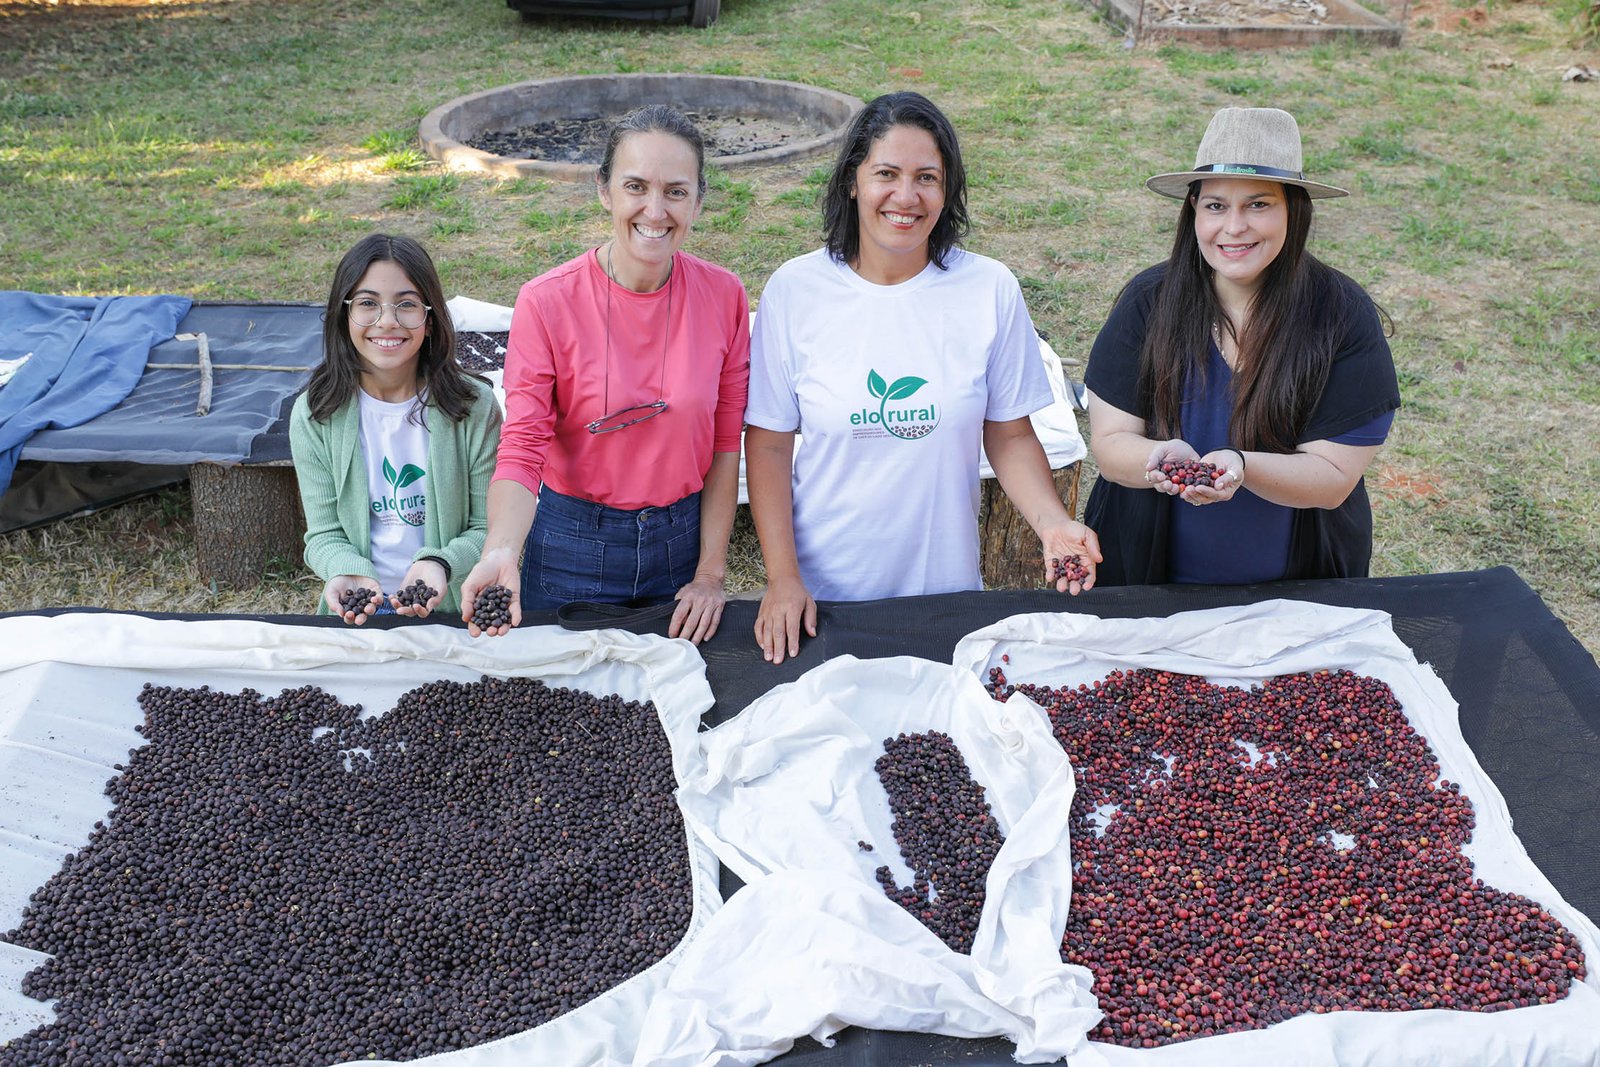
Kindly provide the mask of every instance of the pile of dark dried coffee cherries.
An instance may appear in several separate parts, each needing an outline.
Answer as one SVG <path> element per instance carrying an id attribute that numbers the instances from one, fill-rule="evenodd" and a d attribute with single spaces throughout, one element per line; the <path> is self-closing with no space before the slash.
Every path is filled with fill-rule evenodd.
<path id="1" fill-rule="evenodd" d="M 474 601 L 471 622 L 481 629 L 489 629 L 498 626 L 509 626 L 511 622 L 511 606 L 513 595 L 507 587 L 495 583 L 480 590 Z"/>
<path id="2" fill-rule="evenodd" d="M 985 879 L 1004 839 L 985 799 L 985 789 L 975 782 L 959 749 L 946 733 L 936 731 L 901 735 L 884 741 L 885 752 L 874 765 L 887 794 L 894 820 L 891 828 L 902 857 L 914 875 L 912 887 L 899 887 L 889 866 L 878 866 L 875 876 L 887 895 L 930 929 L 955 952 L 970 953 L 985 898 Z M 858 842 L 863 851 L 872 851 L 871 844 Z"/>
<path id="3" fill-rule="evenodd" d="M 1075 874 L 1062 958 L 1089 967 L 1104 1018 L 1092 1038 L 1140 1047 L 1265 1026 L 1305 1013 L 1439 1008 L 1491 1011 L 1557 1001 L 1586 976 L 1585 961 L 1575 937 L 1536 901 L 1483 884 L 1462 849 L 1474 826 L 1473 808 L 1456 785 L 1440 780 L 1438 761 L 1383 682 L 1341 671 L 1280 676 L 1250 690 L 1218 686 L 1193 676 L 1144 670 L 1117 673 L 1091 686 L 1058 689 L 1009 683 L 996 667 L 990 685 L 998 699 L 1021 691 L 1045 708 L 1078 776 L 1070 823 Z"/>
<path id="4" fill-rule="evenodd" d="M 438 595 L 438 590 L 427 584 L 425 580 L 419 578 L 409 585 L 403 586 L 396 594 L 396 601 L 400 607 L 418 607 L 426 604 L 433 598 Z"/>
<path id="5" fill-rule="evenodd" d="M 0 1047 L 3 1067 L 99 1067 L 103 1065 L 321 1065 L 363 1059 L 409 1060 L 505 1037 L 559 1016 L 653 964 L 682 939 L 691 914 L 692 888 L 668 745 L 652 706 L 514 679 L 433 683 L 409 692 L 388 715 L 368 719 L 312 686 L 267 699 L 257 693 L 145 687 L 145 744 L 106 788 L 116 808 L 58 874 L 37 891 L 8 940 L 54 957 L 22 980 L 26 995 L 55 1002 L 56 1020 Z"/>
<path id="6" fill-rule="evenodd" d="M 361 614 L 373 598 L 379 596 L 378 591 L 367 587 L 360 587 L 346 590 L 339 595 L 340 604 L 343 612 Z"/>

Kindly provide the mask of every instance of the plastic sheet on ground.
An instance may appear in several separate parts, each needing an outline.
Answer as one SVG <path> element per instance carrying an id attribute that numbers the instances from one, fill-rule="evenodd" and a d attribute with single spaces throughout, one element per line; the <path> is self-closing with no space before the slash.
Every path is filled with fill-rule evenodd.
<path id="1" fill-rule="evenodd" d="M 1579 939 L 1588 962 L 1588 977 L 1558 1003 L 1492 1013 L 1463 1011 L 1347 1012 L 1303 1016 L 1267 1029 L 1195 1039 L 1150 1051 L 1096 1042 L 1072 1064 L 1140 1065 L 1173 1062 L 1195 1067 L 1234 1067 L 1241 1064 L 1294 1064 L 1309 1067 L 1514 1067 L 1600 1064 L 1600 932 L 1588 918 L 1566 903 L 1531 861 L 1515 834 L 1503 799 L 1466 744 L 1457 721 L 1457 706 L 1443 682 L 1394 635 L 1387 613 L 1279 600 L 1150 619 L 1102 619 L 1087 615 L 1042 613 L 1016 616 L 977 631 L 959 642 L 952 656 L 955 667 L 977 680 L 1002 663 L 1009 681 L 1061 686 L 1091 683 L 1117 669 L 1149 668 L 1200 675 L 1217 684 L 1248 686 L 1280 674 L 1341 668 L 1382 680 L 1390 686 L 1414 727 L 1426 738 L 1440 762 L 1442 777 L 1459 784 L 1476 811 L 1475 833 L 1465 849 L 1485 883 L 1535 899 Z"/>
<path id="2" fill-rule="evenodd" d="M 971 1037 L 1003 1035 L 1014 1041 L 1024 1062 L 1046 1062 L 1074 1052 L 1098 1018 L 1085 969 L 1061 963 L 1058 950 L 1071 893 L 1067 821 L 1073 789 L 1072 771 L 1039 711 L 1019 701 L 996 705 L 970 673 L 911 657 L 862 661 L 846 655 L 764 695 L 723 726 L 701 735 L 702 764 L 684 774 L 678 798 L 685 815 L 728 867 L 749 883 L 710 923 L 650 1011 L 636 1064 L 751 1064 L 780 1055 L 802 1034 L 822 1040 L 846 1025 Z M 873 877 L 876 867 L 888 863 L 902 886 L 912 881 L 893 838 L 887 798 L 873 765 L 887 737 L 930 730 L 947 732 L 960 748 L 1007 838 L 987 878 L 986 899 L 970 958 L 956 953 L 886 896 Z"/>
<path id="3" fill-rule="evenodd" d="M 404 692 L 435 679 L 475 682 L 483 675 L 537 677 L 550 684 L 654 702 L 673 747 L 674 768 L 681 780 L 689 755 L 681 748 L 712 701 L 702 662 L 690 644 L 610 630 L 571 633 L 544 626 L 519 630 L 499 639 L 473 641 L 460 629 L 426 625 L 366 630 L 278 625 L 245 620 L 163 621 L 109 614 L 74 615 L 0 618 L 0 931 L 15 928 L 29 895 L 55 873 L 66 856 L 86 844 L 92 825 L 111 809 L 103 787 L 130 751 L 145 742 L 133 727 L 143 719 L 136 698 L 143 683 L 239 691 L 248 686 L 268 695 L 311 683 L 371 713 L 386 711 Z M 624 1064 L 631 1061 L 640 1018 L 719 901 L 716 860 L 690 833 L 688 845 L 694 876 L 694 912 L 686 938 L 666 958 L 601 996 L 538 1028 L 469 1049 L 409 1061 L 439 1067 L 510 1067 L 528 1064 Z M 20 993 L 21 975 L 45 957 L 0 940 L 0 1043 L 49 1020 L 48 1009 Z"/>

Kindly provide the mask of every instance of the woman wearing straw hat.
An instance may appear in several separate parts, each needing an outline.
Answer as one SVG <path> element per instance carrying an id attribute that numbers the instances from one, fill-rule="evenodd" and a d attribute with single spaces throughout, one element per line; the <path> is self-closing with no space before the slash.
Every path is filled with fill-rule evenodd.
<path id="1" fill-rule="evenodd" d="M 1091 448 L 1101 471 L 1086 507 L 1086 522 L 1100 532 L 1105 560 L 1098 571 L 1101 585 L 1182 582 L 1240 584 L 1288 578 L 1365 576 L 1370 562 L 1373 526 L 1363 475 L 1387 434 L 1400 398 L 1381 313 L 1360 286 L 1306 251 L 1314 199 L 1346 196 L 1346 191 L 1304 178 L 1299 130 L 1292 115 L 1273 108 L 1227 108 L 1212 118 L 1190 171 L 1156 175 L 1145 184 L 1155 192 L 1183 201 L 1169 260 L 1137 275 L 1125 286 L 1093 346 L 1085 381 L 1090 390 Z M 1161 467 L 1196 460 L 1218 467 L 1213 486 L 1177 484 Z"/>

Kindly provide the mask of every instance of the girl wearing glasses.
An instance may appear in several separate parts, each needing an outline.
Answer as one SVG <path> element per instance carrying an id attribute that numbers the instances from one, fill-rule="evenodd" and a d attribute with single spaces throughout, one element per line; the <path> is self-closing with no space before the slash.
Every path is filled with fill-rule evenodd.
<path id="1" fill-rule="evenodd" d="M 604 244 L 526 283 L 516 300 L 506 361 L 507 422 L 489 495 L 489 532 L 483 556 L 463 587 L 468 609 L 478 590 L 495 583 L 513 590 L 512 626 L 529 610 L 547 610 L 578 600 L 618 603 L 677 602 L 668 633 L 698 642 L 713 635 L 722 616 L 727 548 L 736 505 L 739 446 L 748 380 L 748 302 L 736 275 L 680 250 L 701 208 L 705 186 L 703 138 L 690 121 L 669 106 L 651 105 L 626 114 L 613 129 L 596 176 L 598 197 L 611 215 L 612 235 Z"/>
<path id="2" fill-rule="evenodd" d="M 464 372 L 455 358 L 456 336 L 434 265 L 422 245 L 408 237 L 373 234 L 360 241 L 340 260 L 324 314 L 324 358 L 293 407 L 290 426 L 292 455 L 307 523 L 305 561 L 325 583 L 317 613 L 341 615 L 346 623 L 359 625 L 376 612 L 425 617 L 435 610 L 458 610 L 461 581 L 478 560 L 486 530 L 485 500 L 502 419 L 490 385 Z M 401 605 L 397 593 L 419 580 L 435 592 L 421 603 Z M 347 610 L 340 598 L 363 587 L 388 592 Z"/>
<path id="3" fill-rule="evenodd" d="M 918 93 L 902 92 L 876 98 L 853 121 L 824 194 L 825 247 L 783 264 L 768 282 L 759 306 L 753 348 L 746 456 L 750 501 L 769 581 L 754 630 L 766 658 L 775 663 L 797 653 L 801 627 L 815 635 L 816 598 L 862 600 L 981 588 L 977 528 L 980 441 L 1004 489 L 1040 538 L 1045 559 L 1080 556 L 1090 572 L 1081 579 L 1059 578 L 1057 589 L 1074 594 L 1090 587 L 1099 553 L 1094 533 L 1070 517 L 1058 494 L 1028 416 L 1053 400 L 1019 284 L 1003 265 L 957 247 L 966 230 L 965 174 L 954 130 L 939 109 Z M 804 444 L 795 452 L 796 430 L 803 430 Z"/>

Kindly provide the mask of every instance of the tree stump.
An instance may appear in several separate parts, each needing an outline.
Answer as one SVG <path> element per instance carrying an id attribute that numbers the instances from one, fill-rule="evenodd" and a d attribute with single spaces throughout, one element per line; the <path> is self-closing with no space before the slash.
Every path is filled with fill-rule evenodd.
<path id="1" fill-rule="evenodd" d="M 287 461 L 277 464 L 223 466 L 209 463 L 192 464 L 189 470 L 194 519 L 197 564 L 202 580 L 214 581 L 219 587 L 251 588 L 260 583 L 273 559 L 297 562 L 302 558 L 304 523 L 294 469 Z"/>
<path id="2" fill-rule="evenodd" d="M 1028 523 L 1001 489 L 998 479 L 983 480 L 980 528 L 980 562 L 984 587 L 990 589 L 1035 589 L 1044 587 L 1044 567 L 1038 540 Z M 1057 490 L 1066 505 L 1069 514 L 1076 518 L 1081 463 L 1075 463 L 1052 472 Z"/>

